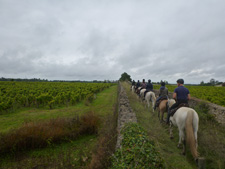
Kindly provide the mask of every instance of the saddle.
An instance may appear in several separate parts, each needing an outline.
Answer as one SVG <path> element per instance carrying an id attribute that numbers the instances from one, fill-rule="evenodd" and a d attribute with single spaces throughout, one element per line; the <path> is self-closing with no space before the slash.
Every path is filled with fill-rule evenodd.
<path id="1" fill-rule="evenodd" d="M 139 94 L 140 94 L 140 90 L 138 89 L 136 89 L 136 93 Z"/>
<path id="2" fill-rule="evenodd" d="M 167 96 L 162 96 L 164 97 L 160 98 L 160 100 L 156 102 L 156 107 L 158 107 L 160 105 L 161 101 L 166 100 L 168 100 Z"/>
<path id="3" fill-rule="evenodd" d="M 170 116 L 173 116 L 178 109 L 182 107 L 189 107 L 189 104 L 187 103 L 183 103 L 179 104 L 179 106 L 171 110 L 170 111 L 171 115 L 170 113 Z"/>

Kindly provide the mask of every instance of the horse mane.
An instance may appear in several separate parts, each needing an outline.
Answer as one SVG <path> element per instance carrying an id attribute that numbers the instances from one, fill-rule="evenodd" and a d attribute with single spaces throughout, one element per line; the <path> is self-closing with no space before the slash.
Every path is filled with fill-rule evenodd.
<path id="1" fill-rule="evenodd" d="M 168 106 L 169 107 L 170 107 L 177 102 L 173 99 L 168 99 L 168 104 L 167 102 Z"/>

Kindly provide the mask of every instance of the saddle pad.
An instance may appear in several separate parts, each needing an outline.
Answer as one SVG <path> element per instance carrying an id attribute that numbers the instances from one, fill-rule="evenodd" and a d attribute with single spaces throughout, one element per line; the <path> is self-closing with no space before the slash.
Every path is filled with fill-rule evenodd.
<path id="1" fill-rule="evenodd" d="M 178 107 L 171 110 L 171 116 L 173 116 L 178 109 L 182 107 L 189 107 L 189 104 L 187 103 L 181 103 L 181 105 L 180 103 Z"/>

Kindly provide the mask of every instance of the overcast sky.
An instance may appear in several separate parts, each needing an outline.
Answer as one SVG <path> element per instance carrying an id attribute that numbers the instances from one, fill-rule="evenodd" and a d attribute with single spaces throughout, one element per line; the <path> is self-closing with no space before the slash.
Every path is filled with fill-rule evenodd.
<path id="1" fill-rule="evenodd" d="M 170 83 L 175 83 L 178 78 L 183 78 L 186 83 L 200 83 L 201 81 L 208 82 L 212 78 L 221 81 L 225 81 L 225 0 L 206 0 L 202 1 L 190 0 L 71 0 L 0 0 L 0 77 L 13 78 L 37 78 L 53 80 L 115 80 L 119 79 L 122 73 L 126 72 L 135 80 L 150 79 L 154 82 L 162 80 L 166 80 Z"/>

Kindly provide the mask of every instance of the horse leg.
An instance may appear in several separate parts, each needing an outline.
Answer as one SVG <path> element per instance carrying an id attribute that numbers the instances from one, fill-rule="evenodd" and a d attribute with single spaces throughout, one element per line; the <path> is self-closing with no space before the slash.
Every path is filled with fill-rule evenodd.
<path id="1" fill-rule="evenodd" d="M 160 115 L 161 113 L 159 108 L 158 113 L 158 117 L 160 122 Z"/>
<path id="2" fill-rule="evenodd" d="M 154 101 L 152 99 L 152 107 L 154 113 Z"/>
<path id="3" fill-rule="evenodd" d="M 179 148 L 181 148 L 182 141 L 184 140 L 184 134 L 183 130 L 179 128 L 179 142 L 177 146 Z"/>
<path id="4" fill-rule="evenodd" d="M 145 96 L 144 100 L 145 108 L 147 107 L 147 98 Z"/>
<path id="5" fill-rule="evenodd" d="M 198 148 L 197 135 L 197 131 L 194 131 L 195 142 L 196 148 L 197 149 Z"/>
<path id="6" fill-rule="evenodd" d="M 186 151 L 186 140 L 184 138 L 183 143 L 183 150 L 182 154 L 185 155 Z"/>
<path id="7" fill-rule="evenodd" d="M 150 108 L 150 104 L 148 98 L 147 100 L 148 108 Z"/>
<path id="8" fill-rule="evenodd" d="M 173 126 L 171 122 L 170 123 L 170 139 L 173 139 L 174 135 L 173 137 Z"/>
<path id="9" fill-rule="evenodd" d="M 163 119 L 164 113 L 162 109 L 160 112 L 161 120 L 160 118 L 160 123 L 163 123 Z"/>

